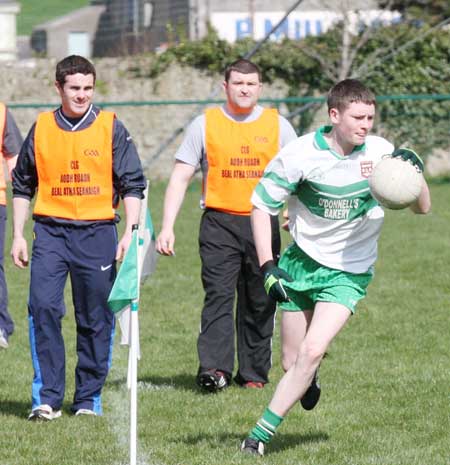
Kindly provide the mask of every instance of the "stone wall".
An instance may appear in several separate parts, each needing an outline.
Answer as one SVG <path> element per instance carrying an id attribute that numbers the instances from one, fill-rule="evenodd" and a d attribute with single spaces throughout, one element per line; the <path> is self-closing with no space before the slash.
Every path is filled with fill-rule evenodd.
<path id="1" fill-rule="evenodd" d="M 221 88 L 222 76 L 218 75 L 213 76 L 191 68 L 173 65 L 155 80 L 142 77 L 151 67 L 151 57 L 143 58 L 106 58 L 93 61 L 97 70 L 96 102 L 117 102 L 205 100 L 224 98 Z M 116 112 L 118 117 L 128 128 L 137 146 L 147 176 L 152 179 L 167 178 L 173 166 L 173 155 L 183 136 L 182 128 L 203 109 L 198 105 L 180 105 L 143 106 L 111 106 L 106 108 Z M 34 59 L 0 65 L 0 100 L 8 104 L 48 104 L 59 105 L 59 97 L 54 87 L 54 76 L 56 61 L 49 59 Z M 447 175 L 450 171 L 450 150 L 439 150 L 427 157 L 427 171 L 430 176 Z M 15 108 L 11 110 L 24 137 L 38 114 L 47 108 Z M 263 97 L 282 98 L 287 95 L 286 86 L 279 82 L 273 85 L 264 87 Z M 326 123 L 326 112 L 316 115 L 316 125 Z M 171 144 L 165 144 L 172 139 Z"/>
<path id="2" fill-rule="evenodd" d="M 151 58 L 127 59 L 106 58 L 93 61 L 97 71 L 97 81 L 95 102 L 127 102 L 177 100 L 204 100 L 210 98 L 224 98 L 220 87 L 222 75 L 212 76 L 196 70 L 173 65 L 157 79 L 153 80 L 139 76 L 151 67 Z M 122 120 L 130 132 L 138 148 L 144 168 L 149 178 L 166 178 L 172 169 L 174 152 L 181 141 L 183 134 L 180 130 L 203 109 L 197 105 L 183 105 L 146 106 L 110 106 L 105 109 L 117 112 L 118 119 Z M 54 76 L 56 61 L 47 59 L 34 59 L 1 65 L 0 82 L 0 100 L 8 104 L 50 104 L 59 105 L 59 97 L 54 86 Z M 11 110 L 24 137 L 34 121 L 38 113 L 49 108 L 33 108 L 29 109 L 13 108 Z M 265 88 L 264 97 L 281 98 L 286 95 L 284 86 L 280 83 Z M 178 131 L 179 135 L 156 157 L 161 148 Z"/>

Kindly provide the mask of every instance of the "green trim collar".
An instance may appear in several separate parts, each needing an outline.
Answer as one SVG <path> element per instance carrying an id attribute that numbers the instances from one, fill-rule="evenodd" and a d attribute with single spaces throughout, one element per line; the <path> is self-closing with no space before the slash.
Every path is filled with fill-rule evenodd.
<path id="1" fill-rule="evenodd" d="M 324 136 L 325 134 L 329 134 L 333 128 L 331 125 L 325 125 L 318 128 L 315 133 L 314 140 L 316 147 L 320 150 L 325 150 L 329 151 L 336 157 L 340 159 L 346 158 L 337 153 L 332 149 L 331 149 Z M 351 153 L 359 152 L 360 151 L 364 151 L 366 147 L 365 143 L 354 147 Z"/>

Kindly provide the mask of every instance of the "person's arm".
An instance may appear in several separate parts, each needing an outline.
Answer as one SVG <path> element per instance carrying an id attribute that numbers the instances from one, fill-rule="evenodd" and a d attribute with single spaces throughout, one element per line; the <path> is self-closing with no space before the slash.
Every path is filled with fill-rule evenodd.
<path id="1" fill-rule="evenodd" d="M 280 149 L 284 147 L 289 143 L 292 141 L 297 139 L 298 137 L 295 131 L 295 130 L 289 121 L 283 117 L 284 116 L 279 115 L 280 139 Z"/>
<path id="2" fill-rule="evenodd" d="M 34 156 L 34 146 L 33 142 L 35 125 L 33 125 L 20 150 L 19 157 L 14 157 L 14 166 L 12 180 L 13 202 L 13 239 L 11 251 L 11 256 L 14 264 L 20 268 L 25 268 L 28 264 L 29 259 L 26 240 L 24 236 L 24 229 L 29 213 L 30 204 L 37 187 L 37 175 Z"/>
<path id="3" fill-rule="evenodd" d="M 271 229 L 270 214 L 254 206 L 251 213 L 251 223 L 254 241 L 259 263 L 260 266 L 269 261 L 274 259 L 272 252 L 272 236 Z"/>
<path id="4" fill-rule="evenodd" d="M 24 234 L 24 227 L 28 217 L 30 200 L 21 197 L 13 198 L 13 241 L 11 251 L 11 256 L 14 264 L 20 268 L 25 268 L 28 264 L 28 258 L 27 243 Z"/>
<path id="5" fill-rule="evenodd" d="M 139 223 L 139 219 L 141 199 L 132 196 L 128 196 L 123 199 L 126 220 L 125 229 L 121 239 L 120 240 L 117 247 L 116 260 L 122 260 L 126 253 L 131 243 L 132 237 L 132 226 Z"/>
<path id="6" fill-rule="evenodd" d="M 20 197 L 30 201 L 34 197 L 38 184 L 38 180 L 34 150 L 34 141 L 35 123 L 30 130 L 20 150 L 20 152 L 15 162 L 15 166 L 12 173 L 12 187 L 13 197 Z"/>
<path id="7" fill-rule="evenodd" d="M 428 214 L 431 209 L 431 198 L 429 190 L 427 183 L 424 178 L 423 182 L 423 186 L 420 194 L 418 198 L 410 207 L 413 212 L 417 214 Z"/>
<path id="8" fill-rule="evenodd" d="M 6 157 L 5 159 L 8 171 L 9 176 L 11 179 L 13 169 L 16 167 L 18 156 L 18 154 L 15 155 L 11 157 Z"/>
<path id="9" fill-rule="evenodd" d="M 254 241 L 259 263 L 261 270 L 264 275 L 264 287 L 268 295 L 278 302 L 284 302 L 289 301 L 289 297 L 285 289 L 281 280 L 291 282 L 292 278 L 283 270 L 276 266 L 272 252 L 272 239 L 270 214 L 254 206 L 251 215 L 251 222 Z"/>
<path id="10" fill-rule="evenodd" d="M 146 182 L 138 153 L 135 145 L 130 134 L 121 121 L 115 118 L 113 129 L 113 180 L 115 189 L 121 198 L 131 197 L 142 198 L 146 186 Z"/>
<path id="11" fill-rule="evenodd" d="M 5 158 L 9 176 L 11 179 L 11 174 L 16 165 L 17 161 L 18 154 L 24 142 L 21 134 L 18 128 L 14 118 L 8 108 L 6 111 L 6 121 L 3 139 L 3 147 L 2 151 Z"/>
<path id="12" fill-rule="evenodd" d="M 113 175 L 115 190 L 123 199 L 125 214 L 125 228 L 122 236 L 118 244 L 115 259 L 119 261 L 123 259 L 131 243 L 132 237 L 132 226 L 139 223 L 141 200 L 146 183 L 138 153 L 129 133 L 121 121 L 115 118 L 113 128 Z"/>
<path id="13" fill-rule="evenodd" d="M 195 172 L 195 167 L 189 164 L 180 161 L 176 161 L 166 190 L 164 202 L 163 218 L 161 231 L 156 240 L 156 249 L 160 254 L 167 255 L 174 255 L 174 246 L 175 242 L 174 225 L 179 211 L 185 196 L 186 190 Z"/>
<path id="14" fill-rule="evenodd" d="M 279 214 L 290 194 L 296 190 L 303 177 L 301 166 L 298 162 L 298 151 L 294 141 L 282 149 L 276 157 L 268 164 L 262 177 L 253 192 L 251 199 L 253 206 L 251 217 L 252 232 L 259 263 L 264 277 L 264 287 L 268 295 L 279 302 L 287 302 L 289 298 L 282 281 L 289 282 L 293 279 L 283 270 L 278 267 L 272 253 L 272 237 L 270 216 Z"/>

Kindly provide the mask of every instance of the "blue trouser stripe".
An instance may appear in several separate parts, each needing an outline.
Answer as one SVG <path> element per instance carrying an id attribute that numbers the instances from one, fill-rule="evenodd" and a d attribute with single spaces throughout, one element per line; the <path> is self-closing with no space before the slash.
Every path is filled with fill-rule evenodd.
<path id="1" fill-rule="evenodd" d="M 42 387 L 42 383 L 41 372 L 39 364 L 39 360 L 37 356 L 34 325 L 33 319 L 30 315 L 28 318 L 29 324 L 29 337 L 33 368 L 34 368 L 34 376 L 32 384 L 32 409 L 36 408 L 37 406 L 41 405 L 40 391 Z"/>
<path id="2" fill-rule="evenodd" d="M 102 409 L 101 392 L 98 394 L 94 395 L 93 400 L 93 410 L 96 414 L 100 416 L 103 412 Z M 113 346 L 114 344 L 115 330 L 115 324 L 114 324 L 112 329 L 111 334 L 110 353 L 108 363 L 108 372 L 111 367 L 112 365 Z"/>

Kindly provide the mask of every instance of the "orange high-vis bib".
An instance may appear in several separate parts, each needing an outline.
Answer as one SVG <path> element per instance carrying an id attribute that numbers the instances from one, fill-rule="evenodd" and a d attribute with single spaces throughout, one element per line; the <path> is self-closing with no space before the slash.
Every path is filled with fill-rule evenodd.
<path id="1" fill-rule="evenodd" d="M 88 128 L 72 132 L 63 130 L 58 127 L 53 112 L 44 112 L 39 115 L 36 123 L 34 140 L 35 156 L 38 178 L 38 192 L 33 214 L 77 220 L 98 220 L 113 219 L 115 214 L 113 206 L 113 186 L 112 145 L 114 113 L 101 111 L 93 124 Z"/>
<path id="2" fill-rule="evenodd" d="M 3 145 L 6 121 L 6 106 L 2 103 L 0 103 L 0 205 L 6 205 L 6 179 L 5 175 L 4 164 Z"/>
<path id="3" fill-rule="evenodd" d="M 279 117 L 276 109 L 264 109 L 262 115 L 256 120 L 252 122 L 236 122 L 226 117 L 221 108 L 206 109 L 206 150 L 208 165 L 208 170 L 204 186 L 205 207 L 238 215 L 249 215 L 252 208 L 250 200 L 253 190 L 261 177 L 266 166 L 279 150 Z"/>

